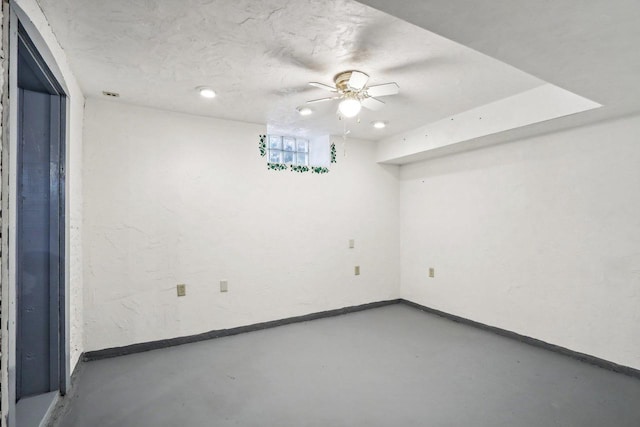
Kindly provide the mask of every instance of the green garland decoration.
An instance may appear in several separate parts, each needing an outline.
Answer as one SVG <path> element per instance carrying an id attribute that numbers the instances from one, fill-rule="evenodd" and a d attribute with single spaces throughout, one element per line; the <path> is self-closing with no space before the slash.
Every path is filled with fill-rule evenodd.
<path id="1" fill-rule="evenodd" d="M 268 169 L 273 170 L 284 170 L 288 169 L 288 166 L 286 164 L 276 163 L 267 163 L 267 165 Z"/>
<path id="2" fill-rule="evenodd" d="M 337 163 L 336 157 L 337 158 L 336 152 L 336 148 L 335 143 L 331 143 L 331 162 L 332 164 Z"/>
<path id="3" fill-rule="evenodd" d="M 309 171 L 309 167 L 304 165 L 291 165 L 290 168 L 291 171 L 300 173 L 307 172 Z"/>
<path id="4" fill-rule="evenodd" d="M 312 173 L 321 174 L 328 173 L 329 171 L 329 169 L 325 167 L 312 167 L 311 170 Z"/>
<path id="5" fill-rule="evenodd" d="M 266 147 L 266 135 L 259 135 L 260 139 L 259 140 L 259 148 L 260 156 L 262 157 L 266 156 L 267 152 Z"/>

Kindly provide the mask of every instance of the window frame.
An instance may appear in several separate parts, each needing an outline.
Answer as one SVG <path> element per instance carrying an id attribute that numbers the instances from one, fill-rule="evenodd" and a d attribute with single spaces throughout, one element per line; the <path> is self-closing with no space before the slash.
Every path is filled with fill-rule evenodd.
<path id="1" fill-rule="evenodd" d="M 298 166 L 309 166 L 310 148 L 310 142 L 307 138 L 303 138 L 285 135 L 279 135 L 269 134 L 267 137 L 266 151 L 268 163 Z M 292 160 L 285 159 L 285 155 L 292 154 Z M 277 159 L 272 157 L 272 153 L 278 153 Z M 300 155 L 304 155 L 304 162 L 300 162 Z M 291 147 L 294 149 L 286 149 L 286 147 Z M 277 142 L 273 143 L 275 139 Z"/>

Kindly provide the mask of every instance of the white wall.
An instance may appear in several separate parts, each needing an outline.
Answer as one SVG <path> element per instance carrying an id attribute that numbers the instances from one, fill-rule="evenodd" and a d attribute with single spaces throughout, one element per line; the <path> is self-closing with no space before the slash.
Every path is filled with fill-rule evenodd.
<path id="1" fill-rule="evenodd" d="M 640 368 L 640 171 L 640 116 L 579 128 L 405 166 L 401 170 L 401 294 L 403 298 L 447 312 L 529 336 L 635 368 Z M 436 278 L 428 278 L 428 267 L 436 268 Z"/>
<path id="2" fill-rule="evenodd" d="M 266 160 L 258 155 L 258 135 L 265 132 L 262 126 L 186 115 L 88 98 L 85 119 L 84 175 L 85 345 L 87 351 L 204 332 L 399 297 L 398 184 L 396 167 L 375 164 L 375 144 L 352 140 L 347 143 L 348 157 L 342 157 L 339 144 L 338 163 L 325 175 L 267 171 Z M 176 297 L 177 283 L 187 283 L 187 297 Z M 219 293 L 219 280 L 229 280 L 229 293 Z M 354 265 L 361 265 L 362 274 L 356 277 L 353 273 Z M 356 249 L 348 249 L 348 239 L 356 239 Z"/>

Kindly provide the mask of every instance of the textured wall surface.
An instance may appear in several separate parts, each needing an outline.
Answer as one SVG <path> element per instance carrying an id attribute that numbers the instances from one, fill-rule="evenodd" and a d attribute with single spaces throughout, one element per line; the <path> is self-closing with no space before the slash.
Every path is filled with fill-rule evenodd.
<path id="1" fill-rule="evenodd" d="M 399 297 L 398 196 L 397 167 L 376 165 L 374 144 L 352 140 L 347 143 L 347 157 L 343 157 L 338 144 L 338 162 L 327 175 L 267 170 L 266 159 L 258 155 L 258 135 L 264 132 L 263 126 L 186 115 L 88 98 L 85 118 L 84 177 L 85 343 L 86 351 L 198 333 Z M 187 296 L 178 298 L 175 294 L 178 282 L 187 284 Z M 219 280 L 228 280 L 229 293 L 219 293 Z M 361 266 L 362 275 L 354 276 L 354 265 Z M 356 249 L 348 249 L 348 240 L 354 238 Z"/>
<path id="2" fill-rule="evenodd" d="M 635 368 L 640 368 L 640 203 L 637 192 L 640 187 L 640 116 L 598 124 L 401 167 L 401 293 L 403 298 L 467 318 L 506 329 Z M 427 278 L 428 267 L 436 267 L 436 278 Z"/>

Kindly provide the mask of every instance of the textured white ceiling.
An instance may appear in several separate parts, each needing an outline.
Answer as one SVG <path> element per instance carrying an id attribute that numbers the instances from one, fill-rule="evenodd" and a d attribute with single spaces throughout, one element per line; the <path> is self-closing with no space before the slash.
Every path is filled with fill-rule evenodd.
<path id="1" fill-rule="evenodd" d="M 401 94 L 383 99 L 388 105 L 379 112 L 363 111 L 360 125 L 353 120 L 346 122 L 352 136 L 365 139 L 376 139 L 410 129 L 539 86 L 544 82 L 515 68 L 423 29 L 359 3 L 345 0 L 268 0 L 264 1 L 230 0 L 38 0 L 68 57 L 85 94 L 98 97 L 103 90 L 119 92 L 121 101 L 181 112 L 265 124 L 295 132 L 342 133 L 345 122 L 336 120 L 336 103 L 313 105 L 316 114 L 303 118 L 294 110 L 307 100 L 325 96 L 327 92 L 308 86 L 307 81 L 331 83 L 334 75 L 343 70 L 358 69 L 370 74 L 372 84 L 394 81 L 399 83 Z M 193 89 L 200 85 L 211 85 L 219 95 L 213 100 L 202 100 Z M 382 131 L 371 129 L 372 120 L 387 120 L 390 126 Z"/>

